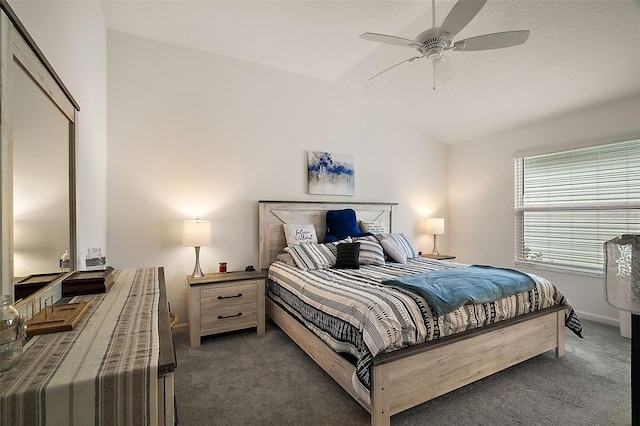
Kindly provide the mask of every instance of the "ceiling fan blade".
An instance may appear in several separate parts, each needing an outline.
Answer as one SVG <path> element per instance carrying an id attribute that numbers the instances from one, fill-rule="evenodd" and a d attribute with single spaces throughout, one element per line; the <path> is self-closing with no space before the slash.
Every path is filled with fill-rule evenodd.
<path id="1" fill-rule="evenodd" d="M 453 7 L 445 19 L 440 29 L 440 34 L 444 33 L 448 33 L 451 39 L 468 24 L 477 14 L 484 5 L 487 0 L 459 0 Z"/>
<path id="2" fill-rule="evenodd" d="M 527 40 L 530 32 L 529 30 L 520 30 L 518 31 L 512 31 L 495 33 L 478 36 L 458 41 L 454 45 L 453 50 L 471 51 L 475 51 L 496 49 L 514 46 L 522 44 Z"/>
<path id="3" fill-rule="evenodd" d="M 398 63 L 380 72 L 373 76 L 368 79 L 369 81 L 378 76 L 402 64 L 407 62 L 411 62 L 417 59 L 423 58 L 425 56 L 423 55 L 421 56 L 417 56 L 409 58 Z"/>
<path id="4" fill-rule="evenodd" d="M 360 35 L 359 37 L 366 40 L 395 45 L 414 48 L 415 47 L 420 46 L 420 43 L 414 40 L 388 35 L 375 33 L 371 33 L 367 32 Z"/>

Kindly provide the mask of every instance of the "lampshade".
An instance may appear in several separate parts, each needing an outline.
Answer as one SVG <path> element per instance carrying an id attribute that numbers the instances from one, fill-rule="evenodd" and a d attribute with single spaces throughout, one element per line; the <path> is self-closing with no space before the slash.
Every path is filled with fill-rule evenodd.
<path id="1" fill-rule="evenodd" d="M 622 235 L 604 243 L 604 253 L 605 257 L 604 270 L 604 277 L 605 293 L 607 302 L 619 309 L 631 312 L 640 315 L 640 235 Z"/>
<path id="2" fill-rule="evenodd" d="M 426 233 L 430 234 L 439 235 L 445 234 L 445 229 L 444 218 L 432 217 L 434 218 L 426 218 Z"/>
<path id="3" fill-rule="evenodd" d="M 198 219 L 184 222 L 183 239 L 183 246 L 197 247 L 206 246 L 211 244 L 211 225 L 210 221 Z"/>

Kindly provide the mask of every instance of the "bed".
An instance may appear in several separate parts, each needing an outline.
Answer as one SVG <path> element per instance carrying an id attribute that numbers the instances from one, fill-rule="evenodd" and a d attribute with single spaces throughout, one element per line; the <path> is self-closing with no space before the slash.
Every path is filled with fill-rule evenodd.
<path id="1" fill-rule="evenodd" d="M 371 359 L 366 359 L 366 396 L 358 385 L 363 375 L 361 358 L 357 359 L 336 351 L 334 339 L 315 329 L 303 315 L 288 307 L 288 302 L 279 283 L 286 276 L 298 276 L 309 281 L 301 285 L 315 286 L 321 275 L 328 277 L 328 281 L 340 281 L 343 273 L 330 271 L 314 273 L 301 272 L 275 261 L 288 245 L 282 228 L 288 224 L 314 224 L 319 242 L 324 239 L 326 211 L 352 208 L 360 221 L 382 224 L 391 232 L 394 203 L 287 202 L 283 201 L 259 201 L 259 214 L 260 268 L 270 268 L 266 307 L 266 314 L 346 391 L 370 413 L 372 425 L 388 425 L 392 415 L 412 407 L 550 350 L 554 350 L 557 357 L 564 356 L 564 341 L 567 312 L 572 310 L 564 300 L 557 299 L 553 304 L 538 310 L 464 331 L 417 339 L 410 344 L 400 338 L 398 349 L 374 352 Z M 426 269 L 455 267 L 460 265 L 424 259 L 407 260 L 407 266 L 394 265 L 395 270 L 406 268 L 414 273 L 421 272 Z M 364 269 L 374 269 L 373 275 L 385 276 L 390 273 L 380 267 L 362 267 L 362 274 L 369 273 Z M 406 294 L 397 297 L 401 302 L 396 305 L 410 304 L 404 299 L 420 299 Z M 375 285 L 379 292 L 386 293 L 391 291 Z M 349 348 L 342 346 L 342 352 L 349 352 Z M 369 280 L 367 275 L 355 279 Z M 576 317 L 571 320 L 579 327 Z"/>

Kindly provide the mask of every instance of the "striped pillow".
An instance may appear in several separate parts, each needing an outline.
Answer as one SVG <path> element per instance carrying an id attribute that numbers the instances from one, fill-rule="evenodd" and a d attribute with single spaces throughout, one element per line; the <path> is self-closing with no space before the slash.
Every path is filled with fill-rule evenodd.
<path id="1" fill-rule="evenodd" d="M 361 246 L 361 242 L 356 242 L 354 243 L 346 243 L 338 244 L 337 247 L 338 256 L 335 264 L 335 268 L 340 269 L 360 269 L 359 260 L 359 255 Z"/>
<path id="2" fill-rule="evenodd" d="M 411 259 L 419 257 L 417 252 L 405 234 L 401 233 L 396 234 L 381 234 L 377 236 L 381 242 L 381 244 L 387 254 L 394 260 L 399 263 L 405 264 L 407 259 Z"/>
<path id="3" fill-rule="evenodd" d="M 342 243 L 351 243 L 353 242 L 350 236 L 346 238 L 338 241 L 326 243 L 323 243 L 333 254 L 336 258 L 338 253 L 337 250 L 337 245 L 338 245 Z"/>
<path id="4" fill-rule="evenodd" d="M 374 236 L 367 236 L 363 237 L 359 237 L 353 238 L 353 240 L 361 243 L 359 257 L 359 263 L 362 265 L 385 265 L 385 259 L 383 247 Z"/>
<path id="5" fill-rule="evenodd" d="M 306 271 L 307 270 L 326 269 L 334 266 L 336 262 L 336 258 L 331 249 L 324 244 L 318 244 L 308 243 L 306 244 L 295 244 L 285 248 L 285 251 L 290 254 L 298 268 Z"/>
<path id="6" fill-rule="evenodd" d="M 282 253 L 277 256 L 277 260 L 285 263 L 290 266 L 297 267 L 297 266 L 291 254 L 287 253 Z"/>

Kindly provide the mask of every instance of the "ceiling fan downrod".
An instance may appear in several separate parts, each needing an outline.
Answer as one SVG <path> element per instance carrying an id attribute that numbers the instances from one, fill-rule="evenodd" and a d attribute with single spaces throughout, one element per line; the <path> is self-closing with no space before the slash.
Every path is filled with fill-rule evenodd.
<path id="1" fill-rule="evenodd" d="M 435 28 L 436 26 L 435 8 L 435 0 L 432 0 L 432 28 Z"/>

